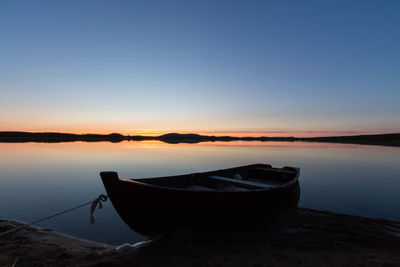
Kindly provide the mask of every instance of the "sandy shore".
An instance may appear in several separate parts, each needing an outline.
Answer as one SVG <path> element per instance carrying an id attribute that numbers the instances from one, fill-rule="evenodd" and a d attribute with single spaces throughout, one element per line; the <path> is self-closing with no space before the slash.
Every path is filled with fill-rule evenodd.
<path id="1" fill-rule="evenodd" d="M 30 227 L 0 237 L 0 266 L 11 266 L 16 262 L 15 266 L 202 266 L 260 266 L 373 266 L 400 266 L 400 238 L 398 234 L 398 225 L 392 222 L 304 209 L 298 209 L 282 215 L 272 227 L 262 227 L 251 225 L 245 229 L 227 229 L 220 231 L 197 233 L 186 230 L 179 231 L 172 236 L 166 237 L 153 241 L 148 245 L 133 251 L 123 252 L 115 252 L 115 247 L 67 236 L 50 230 Z M 7 220 L 0 220 L 0 233 L 21 225 L 21 223 Z"/>

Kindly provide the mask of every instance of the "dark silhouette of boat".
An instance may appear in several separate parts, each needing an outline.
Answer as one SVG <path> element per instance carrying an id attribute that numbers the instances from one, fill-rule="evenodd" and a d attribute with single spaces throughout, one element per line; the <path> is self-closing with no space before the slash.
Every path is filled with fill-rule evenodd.
<path id="1" fill-rule="evenodd" d="M 221 170 L 183 175 L 164 177 L 128 179 L 119 179 L 117 173 L 109 171 L 100 173 L 103 182 L 110 199 L 113 205 L 120 216 L 134 231 L 147 236 L 159 233 L 168 233 L 181 228 L 200 229 L 214 227 L 239 225 L 251 216 L 269 216 L 280 211 L 297 205 L 300 193 L 298 180 L 300 169 L 295 167 L 274 168 L 266 164 L 255 164 Z"/>

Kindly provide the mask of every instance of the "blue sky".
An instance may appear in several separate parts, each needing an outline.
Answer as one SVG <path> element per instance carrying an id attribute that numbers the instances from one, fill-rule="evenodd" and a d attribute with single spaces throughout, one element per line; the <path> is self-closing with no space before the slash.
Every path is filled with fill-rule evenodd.
<path id="1" fill-rule="evenodd" d="M 128 132 L 152 130 L 157 131 L 315 131 L 400 132 L 400 2 L 396 1 L 14 1 L 1 0 L 0 5 L 0 130 L 48 130 L 97 132 L 110 131 Z"/>

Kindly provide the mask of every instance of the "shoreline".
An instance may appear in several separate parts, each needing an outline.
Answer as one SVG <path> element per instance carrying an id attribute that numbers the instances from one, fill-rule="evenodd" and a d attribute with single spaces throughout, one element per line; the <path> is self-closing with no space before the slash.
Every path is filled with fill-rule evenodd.
<path id="1" fill-rule="evenodd" d="M 25 236 L 26 237 L 34 242 L 43 243 L 53 246 L 54 245 L 58 246 L 62 249 L 68 250 L 76 252 L 83 252 L 88 253 L 93 252 L 98 253 L 109 252 L 114 250 L 116 246 L 109 245 L 104 243 L 87 240 L 76 237 L 58 232 L 50 228 L 45 227 L 43 228 L 40 227 L 27 225 L 26 223 L 14 220 L 7 220 L 0 217 L 0 229 L 1 233 L 16 228 L 23 226 L 23 228 L 12 233 L 6 234 L 0 238 L 7 239 L 13 237 Z"/>
<path id="2" fill-rule="evenodd" d="M 296 142 L 300 141 L 305 142 L 336 143 L 368 145 L 393 146 L 400 146 L 400 133 L 365 135 L 339 136 L 321 137 L 268 137 L 264 136 L 258 137 L 245 137 L 223 136 L 211 136 L 195 134 L 187 134 L 171 133 L 158 136 L 124 135 L 118 133 L 114 133 L 106 135 L 96 134 L 77 134 L 50 132 L 39 133 L 27 132 L 12 132 L 0 131 L 0 143 L 21 143 L 32 142 L 47 143 L 70 142 L 82 141 L 85 142 L 99 142 L 106 141 L 116 143 L 124 141 L 141 141 L 156 140 L 171 144 L 188 143 L 213 142 L 219 141 L 223 142 L 242 141 L 259 141 L 264 142 L 275 141 Z"/>
<path id="3" fill-rule="evenodd" d="M 16 266 L 57 266 L 61 265 L 72 266 L 281 266 L 342 266 L 346 265 L 367 266 L 396 266 L 400 261 L 400 223 L 387 220 L 373 219 L 361 217 L 308 209 L 298 208 L 282 215 L 272 227 L 252 227 L 251 222 L 242 229 L 196 233 L 188 230 L 182 230 L 169 237 L 164 237 L 153 241 L 148 245 L 132 251 L 120 252 L 115 252 L 115 246 L 89 241 L 66 235 L 44 228 L 33 227 L 29 226 L 16 232 L 3 236 L 0 240 L 0 266 L 12 266 L 13 262 L 17 260 Z M 0 231 L 3 232 L 23 224 L 19 222 L 0 219 Z"/>

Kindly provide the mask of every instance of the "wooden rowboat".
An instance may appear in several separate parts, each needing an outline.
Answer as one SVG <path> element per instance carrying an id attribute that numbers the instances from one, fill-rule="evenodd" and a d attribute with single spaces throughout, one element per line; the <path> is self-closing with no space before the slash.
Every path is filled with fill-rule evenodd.
<path id="1" fill-rule="evenodd" d="M 126 179 L 119 179 L 117 173 L 109 171 L 100 173 L 103 182 L 110 199 L 113 205 L 120 216 L 134 231 L 146 235 L 170 232 L 180 228 L 203 228 L 217 226 L 240 224 L 249 216 L 262 215 L 266 216 L 280 210 L 296 206 L 299 198 L 299 187 L 298 180 L 300 169 L 292 167 L 274 168 L 266 164 L 254 164 L 245 166 L 207 172 L 165 177 Z"/>

